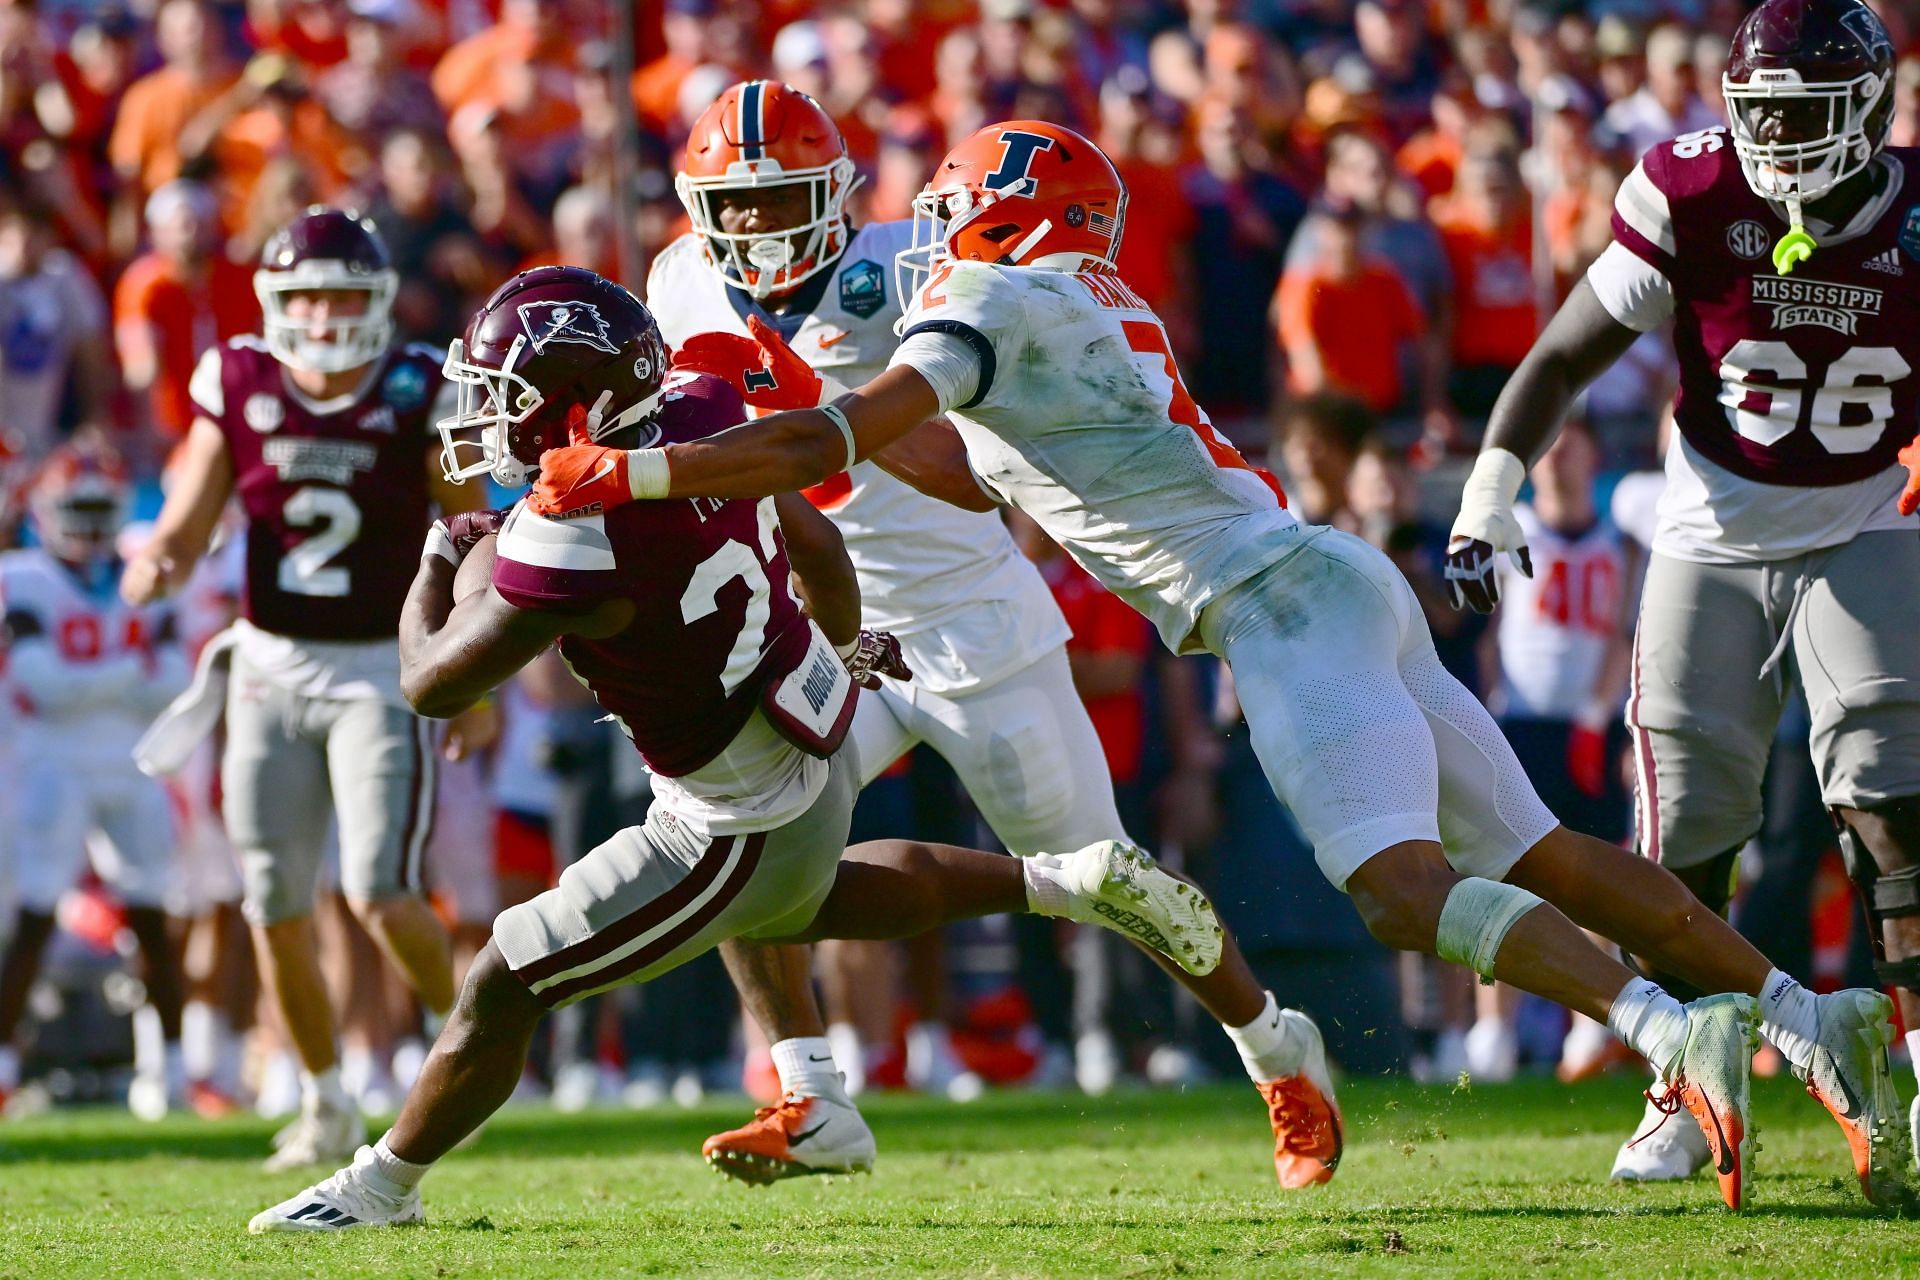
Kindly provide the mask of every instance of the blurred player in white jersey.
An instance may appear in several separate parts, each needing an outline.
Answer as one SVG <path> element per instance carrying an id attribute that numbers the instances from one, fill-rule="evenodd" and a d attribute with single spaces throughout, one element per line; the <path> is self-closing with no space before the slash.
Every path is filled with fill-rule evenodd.
<path id="1" fill-rule="evenodd" d="M 1597 447 L 1585 423 L 1575 420 L 1533 469 L 1534 500 L 1515 509 L 1533 552 L 1534 576 L 1503 575 L 1501 586 L 1508 603 L 1494 633 L 1499 675 L 1489 706 L 1548 808 L 1574 829 L 1618 844 L 1626 835 L 1630 809 L 1621 769 L 1627 739 L 1622 715 L 1631 657 L 1633 545 L 1594 505 Z M 1468 1067 L 1476 1080 L 1510 1079 L 1516 1070 L 1518 1046 L 1509 988 L 1492 986 L 1479 991 L 1479 1017 L 1466 1040 Z M 1585 1055 L 1613 1042 L 1598 1023 L 1578 1018 L 1569 1048 Z"/>
<path id="2" fill-rule="evenodd" d="M 1920 639 L 1920 546 L 1913 533 L 1920 483 L 1901 490 L 1920 397 L 1920 273 L 1920 150 L 1885 146 L 1893 112 L 1893 45 L 1875 12 L 1857 0 L 1765 0 L 1736 29 L 1723 88 L 1733 130 L 1700 130 L 1652 147 L 1619 188 L 1613 214 L 1613 241 L 1578 284 L 1500 397 L 1455 526 L 1448 570 L 1475 609 L 1494 607 L 1487 576 L 1499 551 L 1525 557 L 1527 541 L 1510 511 L 1525 465 L 1550 438 L 1571 397 L 1647 332 L 1671 324 L 1681 380 L 1640 617 L 1628 718 L 1634 734 L 1642 852 L 1675 873 L 1714 911 L 1731 903 L 1739 850 L 1762 827 L 1762 781 L 1791 678 L 1799 678 L 1812 714 L 1811 747 L 1822 793 L 1873 929 L 1881 980 L 1901 987 L 1909 1027 L 1920 1013 Z M 1851 1099 L 1833 1085 L 1822 1055 L 1782 1051 L 1850 1137 L 1858 1180 L 1876 1202 L 1907 1199 L 1912 1147 L 1904 1125 L 1885 1122 L 1893 1098 Z M 1689 1176 L 1711 1153 L 1650 1110 L 1615 1162 L 1616 1176 L 1661 1179 Z M 1876 1037 L 1890 1025 L 1885 995 L 1861 993 L 1877 1009 Z"/>
<path id="3" fill-rule="evenodd" d="M 931 272 L 905 316 L 903 339 L 884 374 L 821 409 L 779 414 L 696 443 L 623 451 L 581 446 L 542 457 L 537 505 L 562 514 L 635 497 L 772 494 L 806 486 L 950 413 L 979 483 L 1027 513 L 1104 584 L 1152 620 L 1175 652 L 1210 651 L 1228 660 L 1266 777 L 1306 834 L 1328 879 L 1348 892 L 1375 937 L 1396 948 L 1431 952 L 1605 1020 L 1660 1069 L 1666 1107 L 1688 1110 L 1715 1147 L 1722 1197 L 1740 1208 L 1753 1144 L 1748 1115 L 1751 1052 L 1763 1025 L 1757 993 L 1779 990 L 1763 1028 L 1785 1051 L 1818 1041 L 1857 1098 L 1890 1092 L 1885 1056 L 1867 1049 L 1888 1031 L 1883 1014 L 1854 997 L 1816 997 L 1800 988 L 1658 866 L 1560 825 L 1538 798 L 1489 714 L 1439 662 L 1414 592 L 1383 554 L 1352 535 L 1295 521 L 1274 489 L 1219 435 L 1182 385 L 1162 324 L 1113 270 L 1127 195 L 1109 160 L 1086 138 L 1044 121 L 989 125 L 951 151 L 916 202 L 916 252 L 902 256 L 903 270 Z M 1330 1088 L 1318 1035 L 1305 1023 L 1289 1028 L 1294 1119 L 1331 1115 Z M 1576 921 L 1721 994 L 1684 1005 L 1589 942 Z"/>
<path id="4" fill-rule="evenodd" d="M 126 607 L 116 595 L 121 569 L 114 542 L 126 516 L 131 489 L 119 459 L 103 445 L 63 446 L 50 453 L 31 489 L 29 513 L 40 546 L 0 554 L 0 617 L 4 617 L 8 682 L 19 706 L 15 771 L 8 775 L 18 827 L 13 842 L 20 911 L 0 969 L 0 1106 L 19 1083 L 20 1061 L 12 1044 L 61 899 L 78 879 L 90 853 L 96 873 L 124 905 L 145 962 L 144 981 L 164 1038 L 164 1049 L 139 1061 L 129 1103 L 145 1119 L 185 1103 L 186 1078 L 180 1051 L 181 978 L 163 907 L 174 840 L 172 816 L 164 789 L 135 768 L 131 750 L 150 717 L 186 684 L 188 672 L 168 609 Z"/>
<path id="5" fill-rule="evenodd" d="M 962 446 L 945 425 L 910 435 L 876 458 L 838 470 L 805 494 L 837 524 L 859 577 L 864 625 L 896 634 L 915 679 L 888 682 L 860 703 L 853 728 L 865 786 L 919 742 L 945 756 L 1000 841 L 1021 857 L 1125 836 L 1097 735 L 1075 690 L 1065 650 L 1069 630 L 1042 578 L 1020 553 L 985 493 L 956 464 Z M 856 181 L 840 131 L 812 98 L 779 82 L 755 80 L 732 86 L 695 123 L 677 185 L 695 230 L 661 252 L 650 273 L 646 297 L 682 366 L 703 367 L 741 385 L 751 403 L 768 408 L 809 408 L 881 373 L 894 353 L 903 301 L 891 265 L 912 239 L 909 221 L 851 227 L 843 206 Z M 811 991 L 807 950 L 734 939 L 720 948 L 743 997 L 771 1041 L 786 1098 L 745 1127 L 710 1139 L 705 1152 L 718 1169 L 757 1179 L 840 1169 L 853 1154 L 794 1139 L 817 1125 L 816 1111 L 850 1109 Z M 1287 1074 L 1267 1062 L 1282 1014 L 1231 947 L 1227 961 L 1207 979 L 1178 975 L 1235 1039 L 1257 1085 Z M 955 474 L 960 484 L 944 492 L 972 509 L 930 498 L 894 474 Z M 788 358 L 764 371 L 754 332 L 775 333 Z M 863 1123 L 834 1126 L 834 1135 L 856 1135 L 872 1151 Z M 909 1040 L 909 1068 L 925 1057 L 925 1046 Z"/>

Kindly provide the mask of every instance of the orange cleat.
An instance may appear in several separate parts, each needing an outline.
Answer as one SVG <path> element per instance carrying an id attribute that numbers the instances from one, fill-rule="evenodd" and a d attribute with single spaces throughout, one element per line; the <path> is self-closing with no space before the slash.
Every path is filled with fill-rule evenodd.
<path id="1" fill-rule="evenodd" d="M 1685 1108 L 1704 1135 L 1724 1203 L 1736 1213 L 1744 1207 L 1744 1191 L 1756 1149 L 1750 1111 L 1751 1063 L 1760 1041 L 1760 1019 L 1756 999 L 1747 995 L 1726 994 L 1707 997 L 1687 1004 L 1688 1034 L 1677 1068 L 1661 1094 L 1647 1093 L 1658 1108 L 1673 1115 Z"/>
<path id="2" fill-rule="evenodd" d="M 1327 1183 L 1333 1177 L 1344 1148 L 1344 1123 L 1335 1099 L 1321 1034 L 1307 1015 L 1288 1008 L 1280 1013 L 1308 1043 L 1299 1073 L 1256 1085 L 1267 1106 L 1275 1140 L 1274 1157 L 1277 1180 L 1283 1188 L 1292 1189 Z"/>
<path id="3" fill-rule="evenodd" d="M 750 1124 L 711 1137 L 702 1145 L 703 1156 L 714 1170 L 748 1183 L 762 1185 L 792 1177 L 872 1171 L 876 1150 L 874 1138 L 859 1111 L 848 1100 L 787 1094 L 774 1106 L 759 1108 Z"/>
<path id="4" fill-rule="evenodd" d="M 213 1120 L 221 1119 L 233 1114 L 240 1109 L 237 1102 L 213 1085 L 205 1081 L 190 1081 L 187 1086 L 187 1102 L 191 1109 L 202 1119 Z"/>

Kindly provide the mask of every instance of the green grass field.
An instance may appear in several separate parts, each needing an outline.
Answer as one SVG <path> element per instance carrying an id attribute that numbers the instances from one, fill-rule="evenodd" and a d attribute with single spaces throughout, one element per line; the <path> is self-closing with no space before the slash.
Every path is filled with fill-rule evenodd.
<path id="1" fill-rule="evenodd" d="M 1478 1276 L 1895 1276 L 1920 1274 L 1920 1223 L 1883 1218 L 1859 1198 L 1837 1129 L 1789 1080 L 1759 1082 L 1756 1108 L 1764 1147 L 1748 1215 L 1727 1216 L 1709 1179 L 1658 1187 L 1610 1186 L 1604 1178 L 1615 1146 L 1639 1111 L 1632 1083 L 1622 1078 L 1569 1090 L 1541 1081 L 1451 1091 L 1368 1081 L 1345 1086 L 1349 1152 L 1331 1187 L 1284 1195 L 1273 1185 L 1266 1122 L 1252 1090 L 1223 1087 L 1183 1094 L 1131 1093 L 1094 1101 L 1064 1095 L 995 1094 L 967 1108 L 902 1096 L 868 1101 L 882 1153 L 876 1176 L 748 1188 L 714 1176 L 696 1155 L 710 1129 L 739 1120 L 742 1106 L 562 1116 L 535 1108 L 503 1113 L 476 1146 L 451 1158 L 426 1182 L 427 1226 L 326 1237 L 248 1237 L 243 1228 L 251 1212 L 297 1191 L 304 1181 L 258 1171 L 269 1126 L 259 1122 L 137 1124 L 116 1111 L 61 1114 L 0 1126 L 0 1276 L 722 1276 Z"/>

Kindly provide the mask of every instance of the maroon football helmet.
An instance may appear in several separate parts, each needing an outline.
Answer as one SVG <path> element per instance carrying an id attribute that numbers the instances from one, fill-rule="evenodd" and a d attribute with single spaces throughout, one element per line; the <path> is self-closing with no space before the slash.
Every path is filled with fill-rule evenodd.
<path id="1" fill-rule="evenodd" d="M 253 284 L 263 310 L 265 338 L 275 357 L 293 367 L 328 373 L 342 372 L 370 363 L 384 351 L 392 337 L 391 309 L 399 279 L 374 225 L 355 213 L 316 204 L 284 226 L 266 242 Z M 364 308 L 317 322 L 312 317 L 290 318 L 287 304 L 294 294 L 317 290 L 366 292 Z M 324 325 L 328 336 L 316 339 L 313 332 Z"/>
<path id="2" fill-rule="evenodd" d="M 459 390 L 457 414 L 437 424 L 443 439 L 443 468 L 449 481 L 486 473 L 505 486 L 528 484 L 545 449 L 601 440 L 624 428 L 651 420 L 663 403 L 669 353 L 653 315 L 630 291 L 584 268 L 554 265 L 520 273 L 496 290 L 470 322 L 464 339 L 452 342 L 443 371 Z M 479 459 L 461 464 L 462 449 L 480 451 Z"/>
<path id="3" fill-rule="evenodd" d="M 1762 198 L 1789 204 L 1798 223 L 1798 206 L 1816 200 L 1864 168 L 1886 143 L 1892 120 L 1893 45 L 1878 16 L 1859 0 L 1766 0 L 1741 23 L 1733 36 L 1723 87 L 1735 149 L 1750 187 Z"/>

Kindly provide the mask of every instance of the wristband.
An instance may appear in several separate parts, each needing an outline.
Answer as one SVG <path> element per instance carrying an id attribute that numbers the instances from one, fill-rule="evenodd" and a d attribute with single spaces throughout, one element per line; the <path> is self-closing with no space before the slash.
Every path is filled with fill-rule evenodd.
<path id="1" fill-rule="evenodd" d="M 444 522 L 437 520 L 430 526 L 421 554 L 423 559 L 429 556 L 439 556 L 457 569 L 460 564 L 461 558 Z"/>
<path id="2" fill-rule="evenodd" d="M 651 500 L 667 498 L 670 488 L 670 472 L 665 450 L 658 448 L 648 448 L 627 451 L 628 478 L 631 497 L 636 500 Z"/>
<path id="3" fill-rule="evenodd" d="M 843 437 L 846 447 L 846 460 L 842 470 L 850 469 L 856 463 L 856 450 L 853 432 L 846 414 L 835 404 L 827 404 L 819 407 L 819 411 L 825 415 L 837 426 Z"/>

